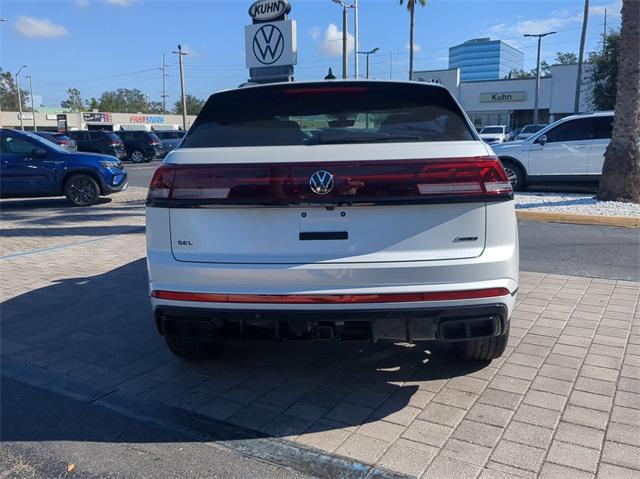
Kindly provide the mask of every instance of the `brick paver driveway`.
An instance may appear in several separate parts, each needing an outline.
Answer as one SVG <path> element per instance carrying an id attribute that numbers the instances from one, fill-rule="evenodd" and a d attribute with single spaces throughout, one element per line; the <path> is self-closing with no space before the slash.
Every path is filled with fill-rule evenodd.
<path id="1" fill-rule="evenodd" d="M 262 437 L 277 437 L 408 475 L 430 478 L 500 477 L 619 478 L 640 477 L 640 283 L 522 272 L 518 306 L 513 316 L 509 348 L 503 358 L 488 364 L 469 364 L 458 360 L 447 348 L 405 344 L 317 343 L 236 343 L 222 358 L 199 363 L 186 363 L 169 355 L 150 318 L 145 277 L 142 190 L 134 188 L 104 204 L 88 209 L 69 209 L 59 200 L 3 202 L 1 350 L 3 366 L 27 363 L 36 371 L 54 372 L 70 381 L 57 384 L 58 389 L 89 382 L 105 395 L 126 393 L 152 404 L 160 402 L 258 431 Z"/>

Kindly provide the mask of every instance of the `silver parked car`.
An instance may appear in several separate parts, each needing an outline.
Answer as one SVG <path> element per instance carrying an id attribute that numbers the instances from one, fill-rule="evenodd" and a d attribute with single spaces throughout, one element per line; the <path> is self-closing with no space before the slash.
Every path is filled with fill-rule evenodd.
<path id="1" fill-rule="evenodd" d="M 154 132 L 161 142 L 165 151 L 168 152 L 176 148 L 180 143 L 185 135 L 185 131 L 179 130 L 162 130 L 160 131 L 156 131 Z"/>

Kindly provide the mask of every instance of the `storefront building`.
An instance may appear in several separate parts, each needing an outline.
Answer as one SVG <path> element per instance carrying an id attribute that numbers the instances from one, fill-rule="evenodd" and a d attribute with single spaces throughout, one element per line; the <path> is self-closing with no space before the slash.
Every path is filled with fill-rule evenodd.
<path id="1" fill-rule="evenodd" d="M 505 125 L 511 130 L 533 122 L 536 79 L 513 79 L 463 82 L 460 77 L 460 68 L 446 70 L 418 71 L 414 73 L 414 80 L 436 82 L 442 84 L 456 97 L 477 128 L 487 125 Z M 574 113 L 574 104 L 577 70 L 577 64 L 551 66 L 551 75 L 541 79 L 539 102 L 539 118 L 542 123 L 549 123 Z M 589 66 L 585 65 L 580 98 L 580 112 L 592 110 L 592 91 L 589 78 Z"/>
<path id="2" fill-rule="evenodd" d="M 81 130 L 85 129 L 94 130 L 145 130 L 150 131 L 182 129 L 182 115 L 146 114 L 114 113 L 108 112 L 68 112 L 62 114 L 66 116 L 67 129 L 72 130 Z M 51 131 L 57 131 L 59 113 L 35 112 L 35 122 L 38 130 Z M 1 111 L 0 116 L 0 127 L 4 128 L 17 129 L 21 128 L 20 116 L 19 112 L 9 112 Z M 34 112 L 22 112 L 22 124 L 25 130 L 34 130 Z M 192 115 L 187 115 L 187 126 L 191 125 L 196 117 Z"/>

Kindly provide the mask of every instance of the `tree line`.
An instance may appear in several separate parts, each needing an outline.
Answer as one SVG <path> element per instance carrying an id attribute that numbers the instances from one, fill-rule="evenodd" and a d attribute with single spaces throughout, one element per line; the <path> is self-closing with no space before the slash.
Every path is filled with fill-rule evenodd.
<path id="1" fill-rule="evenodd" d="M 158 101 L 149 101 L 147 96 L 140 90 L 123 88 L 103 92 L 98 98 L 83 99 L 80 90 L 76 88 L 70 88 L 66 90 L 67 98 L 60 102 L 60 107 L 72 112 L 91 111 L 133 113 L 162 114 L 167 113 L 182 114 L 182 101 L 177 101 L 171 106 L 167 104 L 167 111 L 165 112 L 163 103 Z M 0 107 L 2 111 L 19 111 L 18 95 L 15 79 L 11 72 L 0 69 Z M 206 101 L 193 95 L 186 94 L 187 115 L 197 115 Z M 31 105 L 28 90 L 21 88 L 22 111 L 31 111 Z"/>
<path id="2" fill-rule="evenodd" d="M 70 111 L 92 111 L 94 110 L 108 112 L 136 113 L 159 114 L 169 113 L 178 114 L 182 114 L 182 103 L 180 100 L 175 102 L 172 108 L 165 109 L 163 103 L 159 101 L 149 101 L 147 96 L 140 89 L 132 89 L 122 88 L 103 92 L 99 98 L 92 97 L 88 100 L 83 100 L 80 90 L 76 88 L 69 88 L 67 91 L 67 98 L 61 102 L 61 107 Z M 192 115 L 197 115 L 206 101 L 193 95 L 186 94 L 186 104 L 187 114 Z"/>

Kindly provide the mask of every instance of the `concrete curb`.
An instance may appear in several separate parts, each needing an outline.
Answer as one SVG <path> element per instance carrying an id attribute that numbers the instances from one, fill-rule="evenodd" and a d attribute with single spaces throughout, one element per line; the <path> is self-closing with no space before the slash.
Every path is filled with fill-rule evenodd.
<path id="1" fill-rule="evenodd" d="M 412 479 L 412 477 L 335 454 L 331 454 L 314 448 L 224 422 L 196 413 L 152 401 L 146 401 L 126 393 L 77 379 L 71 379 L 60 373 L 47 370 L 3 355 L 0 371 L 3 376 L 25 384 L 80 401 L 91 403 L 110 410 L 127 417 L 179 434 L 195 441 L 214 443 L 214 447 L 225 448 L 247 457 L 282 466 L 313 477 L 332 479 Z"/>
<path id="2" fill-rule="evenodd" d="M 516 210 L 516 219 L 523 220 L 563 223 L 587 225 L 594 225 L 633 228 L 640 228 L 640 217 L 603 216 L 587 215 L 580 215 L 565 213 L 557 213 L 530 211 Z"/>

